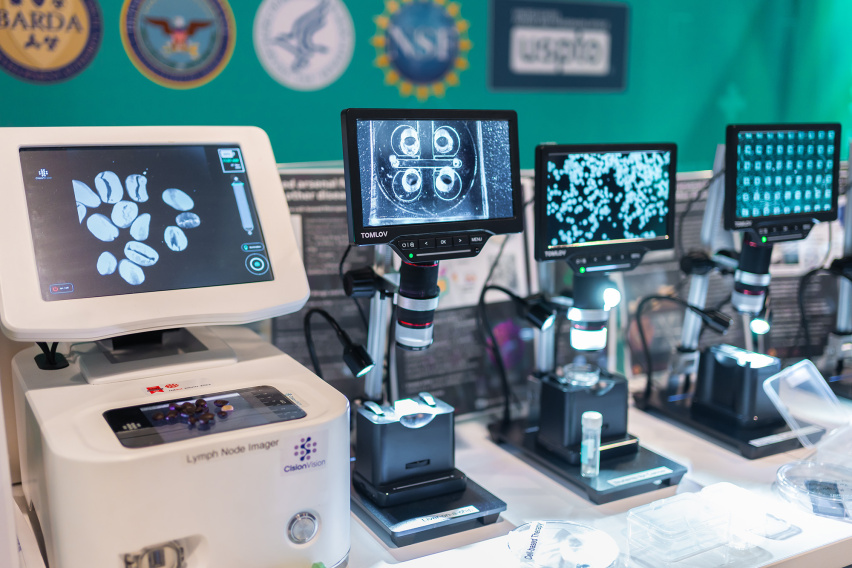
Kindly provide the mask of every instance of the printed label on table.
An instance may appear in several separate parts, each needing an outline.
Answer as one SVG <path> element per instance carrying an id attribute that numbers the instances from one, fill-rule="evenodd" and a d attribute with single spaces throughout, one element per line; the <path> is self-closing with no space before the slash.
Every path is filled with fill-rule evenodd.
<path id="1" fill-rule="evenodd" d="M 615 486 L 623 486 L 635 482 L 647 480 L 656 477 L 673 473 L 673 470 L 667 467 L 663 466 L 657 468 L 651 469 L 620 477 L 608 480 L 608 484 Z"/>
<path id="2" fill-rule="evenodd" d="M 391 530 L 395 533 L 411 530 L 443 522 L 452 519 L 480 512 L 478 508 L 472 505 L 453 510 L 403 521 L 392 526 Z"/>
<path id="3" fill-rule="evenodd" d="M 814 426 L 810 426 L 790 431 L 751 440 L 750 439 L 749 444 L 755 447 L 763 447 L 772 444 L 788 440 L 796 437 L 805 436 L 822 432 L 822 428 Z"/>

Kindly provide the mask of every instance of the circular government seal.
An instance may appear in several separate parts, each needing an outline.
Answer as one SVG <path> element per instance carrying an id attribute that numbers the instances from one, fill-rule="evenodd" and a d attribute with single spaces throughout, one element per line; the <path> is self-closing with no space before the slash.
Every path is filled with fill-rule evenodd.
<path id="1" fill-rule="evenodd" d="M 80 73 L 93 59 L 99 48 L 103 32 L 102 19 L 99 7 L 95 0 L 0 0 L 0 66 L 12 75 L 32 82 L 53 83 L 68 79 Z"/>
<path id="2" fill-rule="evenodd" d="M 216 77 L 228 63 L 234 49 L 236 30 L 233 14 L 226 0 L 125 0 L 120 17 L 122 42 L 129 57 L 140 72 L 154 82 L 167 87 L 178 89 L 187 89 L 204 85 Z"/>
<path id="3" fill-rule="evenodd" d="M 268 73 L 281 84 L 292 89 L 306 91 L 319 90 L 335 82 L 350 64 L 354 47 L 354 26 L 349 12 L 341 0 L 264 0 L 257 12 L 254 23 L 254 45 L 259 60 Z"/>
<path id="4" fill-rule="evenodd" d="M 447 87 L 459 84 L 458 73 L 469 66 L 467 54 L 473 46 L 468 36 L 469 23 L 460 16 L 460 3 L 440 0 L 386 0 L 384 13 L 375 18 L 377 30 L 371 41 L 377 52 L 376 65 L 384 71 L 386 83 L 397 86 L 401 95 L 406 96 L 414 95 L 421 101 L 432 95 L 440 97 L 444 95 Z"/>

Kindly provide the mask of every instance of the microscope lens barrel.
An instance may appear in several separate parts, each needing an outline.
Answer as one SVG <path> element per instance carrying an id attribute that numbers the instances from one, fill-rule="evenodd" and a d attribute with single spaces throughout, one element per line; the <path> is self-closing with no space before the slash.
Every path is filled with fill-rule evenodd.
<path id="1" fill-rule="evenodd" d="M 400 282 L 397 299 L 395 335 L 397 343 L 400 347 L 411 350 L 425 349 L 431 345 L 433 338 L 433 325 L 434 313 L 437 306 L 440 290 L 437 283 L 438 277 L 438 263 L 418 264 L 403 262 L 400 268 Z"/>

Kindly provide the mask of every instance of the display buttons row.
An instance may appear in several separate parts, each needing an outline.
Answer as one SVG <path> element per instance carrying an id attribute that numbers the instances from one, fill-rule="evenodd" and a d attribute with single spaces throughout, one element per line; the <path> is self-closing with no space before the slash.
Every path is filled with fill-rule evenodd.
<path id="1" fill-rule="evenodd" d="M 793 223 L 759 227 L 757 229 L 757 233 L 763 243 L 794 240 L 807 236 L 810 231 L 813 227 L 813 223 L 809 222 Z"/>
<path id="2" fill-rule="evenodd" d="M 403 251 L 418 250 L 430 250 L 446 248 L 481 247 L 487 239 L 487 235 L 477 234 L 472 235 L 460 235 L 418 238 L 410 237 L 398 239 L 395 243 L 399 249 Z"/>
<path id="3" fill-rule="evenodd" d="M 490 235 L 486 233 L 472 233 L 444 235 L 437 236 L 429 235 L 416 235 L 408 237 L 399 237 L 391 242 L 391 246 L 409 262 L 434 261 L 445 259 L 477 256 Z"/>

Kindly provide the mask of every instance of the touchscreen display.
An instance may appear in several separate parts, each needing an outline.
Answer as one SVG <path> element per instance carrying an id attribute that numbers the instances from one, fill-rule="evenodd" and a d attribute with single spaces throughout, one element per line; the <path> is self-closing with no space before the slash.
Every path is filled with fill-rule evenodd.
<path id="1" fill-rule="evenodd" d="M 104 413 L 105 418 L 123 446 L 130 448 L 146 447 L 258 426 L 298 419 L 307 416 L 304 411 L 280 391 L 270 386 L 261 386 L 192 397 L 187 397 L 146 405 L 141 405 L 110 410 Z"/>
<path id="2" fill-rule="evenodd" d="M 836 201 L 833 191 L 835 163 L 839 158 L 835 129 L 814 127 L 806 130 L 748 130 L 736 132 L 736 194 L 735 219 L 748 219 L 829 212 Z"/>
<path id="3" fill-rule="evenodd" d="M 370 227 L 510 218 L 514 217 L 513 204 L 509 125 L 507 120 L 362 120 L 357 120 L 357 148 L 360 173 L 363 226 Z"/>
<path id="4" fill-rule="evenodd" d="M 670 198 L 672 191 L 672 156 L 670 151 L 652 150 L 633 151 L 579 152 L 546 154 L 543 165 L 544 217 L 545 243 L 546 248 L 666 238 L 670 224 Z"/>
<path id="5" fill-rule="evenodd" d="M 241 148 L 235 144 L 212 145 L 21 148 L 20 156 L 42 299 L 50 301 L 246 283 L 273 280 L 262 232 L 257 216 Z"/>

